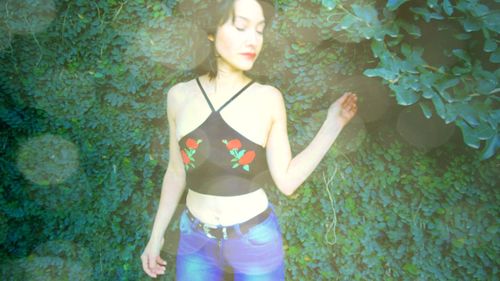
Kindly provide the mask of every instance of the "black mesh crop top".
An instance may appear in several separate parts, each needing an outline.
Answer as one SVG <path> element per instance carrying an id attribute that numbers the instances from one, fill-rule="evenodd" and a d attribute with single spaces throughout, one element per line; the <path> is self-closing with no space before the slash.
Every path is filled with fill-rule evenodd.
<path id="1" fill-rule="evenodd" d="M 195 78 L 212 112 L 206 120 L 195 129 L 181 138 L 179 144 L 186 174 L 186 186 L 190 189 L 203 194 L 222 196 L 232 196 L 245 194 L 259 189 L 263 183 L 269 181 L 269 176 L 265 148 L 242 135 L 225 122 L 221 115 L 220 111 L 252 84 L 253 80 L 245 86 L 216 111 L 211 103 L 198 78 Z"/>

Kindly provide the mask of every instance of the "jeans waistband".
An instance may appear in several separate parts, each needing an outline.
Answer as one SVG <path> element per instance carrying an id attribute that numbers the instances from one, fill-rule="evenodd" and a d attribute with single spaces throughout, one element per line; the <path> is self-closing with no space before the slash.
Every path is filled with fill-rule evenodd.
<path id="1" fill-rule="evenodd" d="M 239 236 L 239 234 L 244 234 L 248 232 L 252 227 L 262 222 L 268 218 L 274 209 L 271 204 L 265 211 L 247 221 L 237 224 L 229 226 L 215 226 L 207 224 L 201 222 L 195 217 L 186 209 L 187 216 L 192 223 L 194 223 L 195 228 L 204 232 L 209 238 L 226 239 L 233 238 Z"/>

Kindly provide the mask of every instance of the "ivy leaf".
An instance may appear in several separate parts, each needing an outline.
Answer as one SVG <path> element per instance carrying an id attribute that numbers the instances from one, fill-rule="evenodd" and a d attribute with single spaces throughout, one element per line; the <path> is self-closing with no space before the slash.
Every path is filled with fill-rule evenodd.
<path id="1" fill-rule="evenodd" d="M 444 0 L 443 3 L 443 8 L 445 12 L 448 16 L 452 15 L 453 11 L 453 7 L 450 3 L 449 0 Z"/>
<path id="2" fill-rule="evenodd" d="M 350 14 L 346 14 L 342 19 L 339 25 L 340 29 L 344 29 L 344 30 L 349 28 L 356 20 L 356 18 Z"/>
<path id="3" fill-rule="evenodd" d="M 500 34 L 500 21 L 498 20 L 500 12 L 499 11 L 495 11 L 490 14 L 483 16 L 482 19 L 485 26 L 491 30 L 492 30 L 498 34 L 499 32 Z"/>
<path id="4" fill-rule="evenodd" d="M 417 25 L 408 23 L 403 21 L 398 21 L 399 25 L 409 34 L 417 38 L 421 36 L 421 31 L 419 27 Z"/>
<path id="5" fill-rule="evenodd" d="M 468 17 L 470 18 L 468 18 L 464 19 L 462 24 L 463 24 L 464 29 L 466 32 L 470 32 L 477 31 L 481 29 L 481 24 L 477 19 Z"/>
<path id="6" fill-rule="evenodd" d="M 415 267 L 415 265 L 410 263 L 406 263 L 403 267 L 404 270 L 410 274 L 415 275 L 419 274 L 418 273 L 418 269 L 416 265 Z"/>
<path id="7" fill-rule="evenodd" d="M 462 49 L 453 49 L 452 52 L 452 54 L 459 58 L 460 58 L 466 62 L 466 63 L 470 64 L 471 59 L 469 55 Z"/>
<path id="8" fill-rule="evenodd" d="M 432 100 L 436 110 L 437 114 L 443 119 L 445 119 L 445 115 L 446 109 L 443 102 L 442 102 L 441 98 L 437 95 L 433 95 Z"/>
<path id="9" fill-rule="evenodd" d="M 433 9 L 438 6 L 437 0 L 427 0 L 427 6 Z"/>
<path id="10" fill-rule="evenodd" d="M 485 140 L 489 139 L 494 136 L 495 136 L 496 132 L 492 127 L 487 124 L 488 123 L 483 122 L 478 124 L 477 128 L 474 128 L 474 132 L 477 138 L 481 140 Z"/>
<path id="11" fill-rule="evenodd" d="M 328 9 L 329 10 L 335 9 L 337 3 L 335 2 L 337 1 L 329 0 L 322 0 L 322 5 Z"/>
<path id="12" fill-rule="evenodd" d="M 392 81 L 392 80 L 396 79 L 396 78 L 398 74 L 390 70 L 383 68 L 377 68 L 373 69 L 367 69 L 362 73 L 366 76 L 369 77 L 373 77 L 377 76 L 382 78 L 388 81 Z"/>
<path id="13" fill-rule="evenodd" d="M 467 40 L 471 38 L 471 34 L 469 33 L 460 33 L 456 34 L 453 34 L 453 37 L 459 40 Z"/>
<path id="14" fill-rule="evenodd" d="M 470 72 L 471 70 L 471 68 L 470 67 L 466 67 L 454 66 L 452 69 L 452 73 L 456 76 L 460 76 Z"/>
<path id="15" fill-rule="evenodd" d="M 413 104 L 418 101 L 419 97 L 419 96 L 415 94 L 415 92 L 409 89 L 403 89 L 403 90 L 396 92 L 396 97 L 398 104 L 407 106 Z"/>
<path id="16" fill-rule="evenodd" d="M 481 159 L 483 160 L 487 159 L 491 157 L 495 154 L 497 148 L 500 147 L 500 137 L 496 134 L 490 138 L 486 140 L 486 144 L 482 151 L 481 152 Z"/>
<path id="17" fill-rule="evenodd" d="M 478 126 L 479 124 L 479 120 L 478 122 L 476 114 L 474 111 L 468 104 L 461 104 L 459 107 L 460 115 L 463 117 L 466 122 L 472 126 Z"/>
<path id="18" fill-rule="evenodd" d="M 446 106 L 445 119 L 444 118 L 445 124 L 450 124 L 450 123 L 455 121 L 457 117 L 459 112 L 458 111 L 456 103 L 451 103 Z"/>
<path id="19" fill-rule="evenodd" d="M 486 52 L 492 52 L 496 50 L 497 46 L 497 45 L 496 41 L 490 38 L 485 41 L 485 42 L 483 50 Z"/>
<path id="20" fill-rule="evenodd" d="M 430 119 L 432 117 L 432 113 L 431 109 L 426 103 L 422 102 L 419 103 L 419 104 L 423 112 L 425 117 L 428 119 Z"/>
<path id="21" fill-rule="evenodd" d="M 500 63 L 500 51 L 498 48 L 495 52 L 491 53 L 490 57 L 489 58 L 490 61 L 494 63 Z"/>
<path id="22" fill-rule="evenodd" d="M 394 11 L 395 10 L 404 3 L 408 1 L 409 0 L 388 0 L 386 6 L 390 11 Z"/>
<path id="23" fill-rule="evenodd" d="M 415 7 L 411 7 L 410 10 L 416 14 L 421 15 L 424 19 L 425 22 L 430 22 L 430 20 L 435 19 L 440 20 L 445 18 L 441 15 L 437 13 L 433 12 L 431 12 L 425 8 Z"/>
<path id="24" fill-rule="evenodd" d="M 455 78 L 453 79 L 449 79 L 435 85 L 435 86 L 438 91 L 447 101 L 448 102 L 452 102 L 453 100 L 450 95 L 446 92 L 446 89 L 456 86 L 460 81 L 459 78 Z"/>
<path id="25" fill-rule="evenodd" d="M 427 99 L 432 99 L 430 98 L 434 97 L 435 94 L 433 90 L 431 89 L 426 89 L 425 91 L 424 89 L 422 96 Z"/>
<path id="26" fill-rule="evenodd" d="M 409 58 L 410 57 L 412 52 L 411 53 L 411 48 L 407 43 L 403 43 L 401 47 L 401 51 L 405 56 L 405 57 Z"/>
<path id="27" fill-rule="evenodd" d="M 484 5 L 478 3 L 477 5 L 471 5 L 470 8 L 471 8 L 470 11 L 473 16 L 477 17 L 481 17 L 489 13 L 489 9 L 488 6 Z"/>
<path id="28" fill-rule="evenodd" d="M 356 4 L 354 4 L 351 6 L 356 16 L 360 17 L 362 19 L 366 22 L 368 23 L 372 23 L 378 21 L 377 14 L 377 12 L 374 7 L 369 5 L 365 5 L 361 6 Z"/>
<path id="29" fill-rule="evenodd" d="M 385 47 L 384 49 L 384 44 L 380 42 L 374 40 L 371 45 L 371 49 L 374 55 L 374 57 L 381 57 L 386 51 Z"/>
<path id="30" fill-rule="evenodd" d="M 458 127 L 462 130 L 464 141 L 467 145 L 473 148 L 478 149 L 480 145 L 479 139 L 475 136 L 472 130 L 469 125 L 466 124 L 464 120 L 458 120 L 456 123 Z"/>

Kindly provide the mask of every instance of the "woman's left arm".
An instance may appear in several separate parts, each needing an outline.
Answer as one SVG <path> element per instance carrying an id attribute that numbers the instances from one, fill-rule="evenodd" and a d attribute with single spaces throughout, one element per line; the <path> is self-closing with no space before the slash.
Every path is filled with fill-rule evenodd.
<path id="1" fill-rule="evenodd" d="M 309 145 L 292 159 L 292 156 L 287 133 L 287 118 L 284 100 L 280 91 L 271 86 L 271 107 L 273 110 L 272 125 L 269 134 L 266 146 L 266 155 L 271 175 L 275 183 L 280 191 L 289 196 L 293 194 L 300 185 L 305 181 L 318 165 L 333 143 L 344 126 L 350 121 L 357 111 L 356 103 L 357 99 L 356 95 L 352 93 L 346 93 L 331 105 L 328 110 L 327 118 L 320 128 L 318 132 Z"/>

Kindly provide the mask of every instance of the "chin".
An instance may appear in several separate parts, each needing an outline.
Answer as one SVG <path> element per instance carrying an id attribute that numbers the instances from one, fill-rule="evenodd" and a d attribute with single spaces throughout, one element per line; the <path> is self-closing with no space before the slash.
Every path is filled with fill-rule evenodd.
<path id="1" fill-rule="evenodd" d="M 244 71 L 248 71 L 252 69 L 254 65 L 253 61 L 252 63 L 249 63 L 241 65 L 239 68 Z"/>

